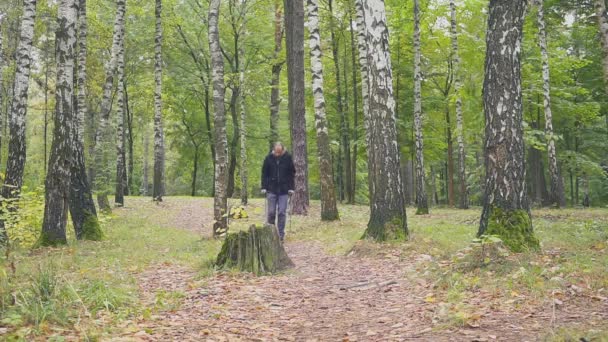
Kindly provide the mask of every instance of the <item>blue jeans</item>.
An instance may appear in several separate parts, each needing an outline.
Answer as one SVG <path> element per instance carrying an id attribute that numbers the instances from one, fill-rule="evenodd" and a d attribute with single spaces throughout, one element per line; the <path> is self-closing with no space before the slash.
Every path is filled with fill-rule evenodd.
<path id="1" fill-rule="evenodd" d="M 288 195 L 277 195 L 269 192 L 266 197 L 267 205 L 267 223 L 275 225 L 275 221 L 278 228 L 280 239 L 283 240 L 285 235 L 285 231 L 286 215 L 288 200 Z M 278 215 L 278 223 L 276 219 Z"/>

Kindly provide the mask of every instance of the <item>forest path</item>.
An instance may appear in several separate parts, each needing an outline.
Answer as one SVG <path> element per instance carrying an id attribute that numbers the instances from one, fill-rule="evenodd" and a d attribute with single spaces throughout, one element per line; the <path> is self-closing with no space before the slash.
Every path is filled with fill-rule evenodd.
<path id="1" fill-rule="evenodd" d="M 286 250 L 295 264 L 294 268 L 278 275 L 257 277 L 233 272 L 219 272 L 200 279 L 195 270 L 171 264 L 152 267 L 138 277 L 145 304 L 151 310 L 116 339 L 133 341 L 443 341 L 537 341 L 561 325 L 585 323 L 589 321 L 604 322 L 608 320 L 608 305 L 580 296 L 556 305 L 553 299 L 527 304 L 526 298 L 512 292 L 509 298 L 481 289 L 471 289 L 471 297 L 455 299 L 457 304 L 441 302 L 449 299 L 448 287 L 429 277 L 427 265 L 444 262 L 426 254 L 408 253 L 380 244 L 358 244 L 349 255 L 331 255 L 315 239 L 295 240 L 291 235 L 286 244 Z M 177 209 L 170 205 L 155 207 L 154 220 L 164 217 L 179 224 L 181 229 L 196 230 L 192 222 L 208 219 L 210 213 L 198 202 L 188 202 L 183 210 L 177 212 L 186 213 L 186 221 L 180 223 L 179 217 L 164 211 Z M 462 312 L 471 313 L 461 318 Z"/>

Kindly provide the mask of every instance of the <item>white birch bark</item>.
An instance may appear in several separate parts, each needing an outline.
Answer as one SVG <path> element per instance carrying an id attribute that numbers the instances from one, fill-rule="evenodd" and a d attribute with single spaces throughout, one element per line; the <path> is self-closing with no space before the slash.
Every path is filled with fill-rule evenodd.
<path id="1" fill-rule="evenodd" d="M 361 72 L 362 104 L 363 102 L 363 117 L 366 139 L 366 145 L 371 147 L 371 141 L 369 125 L 369 79 L 368 81 L 367 51 L 365 17 L 363 6 L 363 0 L 355 0 L 355 1 L 357 36 L 357 43 L 359 54 L 359 65 Z M 368 176 L 368 184 L 370 195 L 373 194 L 374 188 L 370 178 Z M 374 159 L 368 159 L 368 174 L 371 170 L 370 164 L 372 164 Z"/>
<path id="2" fill-rule="evenodd" d="M 154 103 L 155 112 L 154 115 L 154 152 L 153 199 L 156 201 L 162 201 L 162 196 L 164 196 L 164 182 L 165 162 L 164 139 L 162 112 L 162 23 L 161 15 L 162 11 L 162 0 L 156 0 L 155 13 L 156 20 L 155 43 L 155 80 Z"/>
<path id="3" fill-rule="evenodd" d="M 76 52 L 76 37 L 77 5 L 75 0 L 61 0 L 59 4 L 57 21 L 58 27 L 56 34 L 57 68 L 56 95 L 56 109 L 54 121 L 54 132 L 49 161 L 49 168 L 45 183 L 45 203 L 44 216 L 40 242 L 41 246 L 67 244 L 66 230 L 72 161 L 71 157 L 75 151 L 74 146 L 75 139 L 74 130 L 77 114 L 74 107 L 74 76 Z"/>
<path id="4" fill-rule="evenodd" d="M 546 26 L 544 18 L 544 11 L 543 0 L 535 0 L 538 10 L 538 15 L 537 19 L 539 30 L 539 42 L 541 53 L 542 65 L 544 112 L 545 116 L 545 132 L 547 140 L 547 147 L 549 170 L 551 181 L 550 196 L 552 204 L 558 207 L 562 207 L 566 205 L 563 183 L 558 166 L 555 140 L 556 140 L 553 129 L 552 117 L 550 79 L 549 57 L 547 49 L 547 41 Z"/>
<path id="5" fill-rule="evenodd" d="M 228 152 L 227 147 L 226 120 L 224 99 L 225 95 L 224 70 L 224 62 L 221 50 L 219 31 L 219 17 L 221 0 L 210 0 L 208 20 L 209 28 L 208 35 L 211 59 L 211 68 L 213 89 L 215 141 L 216 146 L 215 181 L 214 212 L 213 236 L 218 237 L 225 235 L 228 230 L 226 212 L 227 214 L 227 184 L 228 180 L 227 159 Z"/>
<path id="6" fill-rule="evenodd" d="M 307 0 L 309 40 L 311 62 L 312 84 L 312 90 L 314 98 L 315 119 L 319 173 L 321 193 L 321 219 L 329 221 L 339 219 L 336 201 L 335 189 L 333 179 L 333 170 L 327 123 L 324 93 L 323 86 L 323 70 L 322 59 L 321 38 L 319 28 L 318 0 Z"/>
<path id="7" fill-rule="evenodd" d="M 371 214 L 365 236 L 378 240 L 397 239 L 406 238 L 408 234 L 405 209 L 405 204 L 400 169 L 400 153 L 397 141 L 395 110 L 391 61 L 389 49 L 389 36 L 385 8 L 383 0 L 367 0 L 363 6 L 365 19 L 369 92 L 369 131 L 371 143 L 368 147 L 368 159 L 370 163 L 370 181 L 373 185 L 373 192 L 370 198 Z"/>
<path id="8" fill-rule="evenodd" d="M 456 4 L 454 0 L 450 0 L 451 20 L 451 30 L 452 58 L 456 99 L 456 131 L 458 147 L 460 192 L 460 201 L 459 205 L 460 209 L 467 209 L 469 205 L 468 202 L 468 191 L 466 173 L 466 159 L 464 139 L 464 122 L 462 106 L 462 99 L 461 92 L 462 84 L 460 72 L 460 64 L 458 37 Z"/>
<path id="9" fill-rule="evenodd" d="M 420 15 L 419 0 L 414 0 L 414 54 L 415 58 L 414 63 L 414 119 L 415 136 L 416 158 L 416 201 L 417 209 L 416 214 L 428 214 L 428 201 L 426 193 L 425 184 L 424 153 L 423 141 L 421 84 L 422 80 L 421 63 L 420 21 Z"/>
<path id="10" fill-rule="evenodd" d="M 16 67 L 12 98 L 9 115 L 9 139 L 7 163 L 4 183 L 0 192 L 2 198 L 10 199 L 18 196 L 21 190 L 26 159 L 26 117 L 28 106 L 28 98 L 29 82 L 32 59 L 31 53 L 34 34 L 34 28 L 36 13 L 36 0 L 24 0 L 23 5 L 23 14 L 21 20 L 19 41 L 16 52 Z M 0 220 L 0 242 L 6 242 L 8 238 L 6 234 L 4 220 Z"/>

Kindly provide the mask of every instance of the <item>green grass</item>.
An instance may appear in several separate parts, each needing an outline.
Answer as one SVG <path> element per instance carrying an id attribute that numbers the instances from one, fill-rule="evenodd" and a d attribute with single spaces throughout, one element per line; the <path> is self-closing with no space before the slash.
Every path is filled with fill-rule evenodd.
<path id="1" fill-rule="evenodd" d="M 74 333 L 81 339 L 104 335 L 110 332 L 117 322 L 133 318 L 146 309 L 142 305 L 137 283 L 138 274 L 152 267 L 171 267 L 178 265 L 195 269 L 201 277 L 209 273 L 212 260 L 219 249 L 219 242 L 202 238 L 197 234 L 188 230 L 167 228 L 166 223 L 151 219 L 158 214 L 152 206 L 143 209 L 122 211 L 119 215 L 111 218 L 105 217 L 102 221 L 105 238 L 102 242 L 71 241 L 68 247 L 15 251 L 8 258 L 15 264 L 15 274 L 11 272 L 8 262 L 4 259 L 3 276 L 0 285 L 1 296 L 4 300 L 1 313 L 1 324 L 8 328 L 14 338 L 30 339 L 36 336 L 51 336 L 55 334 L 64 334 L 61 329 L 77 327 Z M 166 293 L 160 294 L 157 309 L 175 308 L 181 296 Z"/>
<path id="2" fill-rule="evenodd" d="M 169 197 L 160 207 L 145 198 L 127 198 L 127 207 L 101 220 L 105 238 L 102 242 L 81 242 L 71 239 L 68 247 L 13 251 L 0 267 L 0 324 L 16 339 L 52 339 L 55 335 L 87 340 L 108 337 L 127 322 L 137 317 L 148 318 L 155 312 L 178 309 L 185 295 L 179 291 L 160 290 L 152 295 L 153 304 L 144 305 L 137 281 L 139 276 L 149 268 L 182 266 L 195 270 L 200 278 L 213 274 L 213 262 L 221 243 L 202 236 L 209 236 L 211 220 L 209 216 L 184 223 L 182 206 L 190 206 L 188 210 L 212 210 L 212 199 Z M 361 239 L 367 225 L 369 210 L 368 206 L 339 206 L 341 220 L 330 222 L 319 222 L 319 204 L 314 200 L 308 216 L 294 216 L 287 223 L 287 241 L 316 241 L 330 254 L 341 255 L 356 253 L 363 257 L 383 257 L 388 253 L 397 253 L 402 258 L 416 260 L 416 271 L 409 276 L 435 284 L 433 301 L 438 305 L 439 324 L 436 328 L 465 325 L 478 318 L 474 308 L 467 304 L 474 297 L 483 293 L 500 305 L 508 305 L 515 309 L 543 303 L 557 290 L 566 294 L 572 284 L 582 289 L 589 297 L 608 287 L 608 209 L 533 210 L 533 225 L 542 247 L 540 253 L 528 252 L 481 260 L 472 242 L 477 232 L 480 208 L 465 210 L 431 208 L 431 215 L 414 215 L 414 209 L 407 209 L 410 240 L 405 242 L 379 243 Z M 246 211 L 250 218 L 231 221 L 230 230 L 235 231 L 263 221 L 264 201 L 254 198 Z M 584 327 L 565 328 L 551 333 L 547 340 L 567 340 L 581 331 L 589 333 Z M 601 331 L 586 336 L 606 336 Z"/>

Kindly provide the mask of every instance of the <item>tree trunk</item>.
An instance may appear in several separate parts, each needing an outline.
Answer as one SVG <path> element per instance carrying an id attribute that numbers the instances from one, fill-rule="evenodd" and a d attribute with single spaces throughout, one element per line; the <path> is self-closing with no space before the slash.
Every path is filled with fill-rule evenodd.
<path id="1" fill-rule="evenodd" d="M 20 36 L 18 46 L 16 52 L 16 68 L 13 91 L 10 120 L 9 124 L 10 130 L 7 164 L 5 172 L 5 179 L 0 194 L 3 200 L 10 201 L 18 197 L 22 188 L 24 170 L 26 159 L 26 117 L 28 105 L 28 96 L 29 80 L 31 65 L 31 58 L 32 43 L 34 35 L 34 25 L 36 13 L 36 0 L 24 0 L 23 5 L 23 13 L 21 21 Z M 5 244 L 8 240 L 4 219 L 0 217 L 0 244 Z"/>
<path id="2" fill-rule="evenodd" d="M 240 96 L 240 85 L 233 85 L 230 103 L 231 118 L 233 123 L 233 133 L 229 148 L 229 162 L 228 171 L 227 194 L 227 198 L 233 198 L 235 187 L 235 175 L 237 163 L 237 153 L 239 145 L 239 138 L 240 134 L 239 119 L 237 112 L 237 109 Z"/>
<path id="3" fill-rule="evenodd" d="M 246 136 L 247 132 L 246 125 L 246 111 L 244 89 L 244 80 L 245 82 L 244 73 L 244 67 L 241 67 L 240 76 L 241 91 L 240 94 L 240 141 L 240 165 L 241 187 L 241 204 L 245 206 L 248 204 L 248 171 L 247 148 L 247 143 Z M 243 53 L 241 50 L 241 56 Z"/>
<path id="4" fill-rule="evenodd" d="M 358 132 L 359 104 L 357 72 L 357 53 L 355 39 L 355 31 L 353 28 L 357 26 L 352 17 L 353 8 L 351 8 L 352 2 L 348 1 L 349 6 L 348 10 L 349 14 L 349 20 L 351 47 L 352 78 L 353 102 L 353 115 L 354 119 L 353 136 L 352 168 L 351 172 L 352 176 L 352 183 L 351 187 L 353 194 L 353 200 L 352 204 L 354 204 L 356 200 L 357 178 L 358 141 Z"/>
<path id="5" fill-rule="evenodd" d="M 230 234 L 226 237 L 221 250 L 216 259 L 215 266 L 219 268 L 228 269 L 235 268 L 242 272 L 251 272 L 257 275 L 262 275 L 268 273 L 272 274 L 290 267 L 294 266 L 284 249 L 280 241 L 278 232 L 275 226 L 271 225 L 260 227 L 252 225 L 248 230 Z"/>
<path id="6" fill-rule="evenodd" d="M 211 60 L 211 67 L 213 86 L 213 95 L 215 115 L 214 117 L 216 154 L 215 171 L 214 219 L 213 232 L 213 237 L 219 237 L 227 233 L 228 228 L 227 223 L 227 198 L 226 194 L 228 177 L 227 170 L 227 148 L 226 121 L 224 99 L 225 94 L 224 75 L 224 60 L 221 52 L 219 32 L 219 17 L 221 0 L 211 0 L 209 7 L 209 15 L 208 19 L 209 27 L 209 40 Z"/>
<path id="7" fill-rule="evenodd" d="M 48 103 L 49 85 L 49 66 L 48 55 L 51 48 L 50 46 L 49 39 L 46 39 L 45 43 L 44 54 L 45 73 L 44 90 L 44 116 L 43 141 L 44 163 L 44 172 L 45 176 L 48 168 L 48 135 L 49 113 L 48 109 L 49 105 Z"/>
<path id="8" fill-rule="evenodd" d="M 605 91 L 608 96 L 608 15 L 606 12 L 606 4 L 604 0 L 594 0 L 595 3 L 596 15 L 598 22 L 600 34 L 600 39 L 603 52 L 603 75 Z"/>
<path id="9" fill-rule="evenodd" d="M 369 125 L 371 140 L 371 144 L 368 148 L 368 159 L 371 166 L 370 181 L 372 188 L 370 199 L 371 212 L 369 222 L 364 236 L 378 240 L 399 239 L 407 238 L 408 234 L 402 182 L 399 170 L 400 160 L 400 152 L 397 144 L 396 123 L 392 83 L 392 72 L 390 54 L 388 50 L 389 37 L 384 2 L 383 0 L 367 0 L 363 6 L 366 26 L 367 60 L 369 79 Z"/>
<path id="10" fill-rule="evenodd" d="M 124 38 L 120 44 L 117 62 L 117 75 L 118 79 L 117 90 L 117 103 L 118 107 L 116 113 L 116 125 L 117 129 L 116 138 L 116 158 L 115 199 L 115 205 L 120 207 L 124 206 L 124 190 L 127 184 L 123 183 L 126 176 L 125 140 L 124 124 L 125 122 L 125 95 L 124 91 L 125 87 L 125 55 Z M 124 27 L 122 32 L 125 32 Z"/>
<path id="11" fill-rule="evenodd" d="M 539 248 L 539 242 L 533 231 L 525 182 L 522 93 L 521 86 L 521 45 L 526 6 L 526 0 L 491 0 L 489 8 L 488 28 L 486 40 L 487 47 L 483 96 L 486 122 L 485 129 L 485 142 L 486 190 L 478 235 L 499 235 L 507 246 L 514 251 Z"/>
<path id="12" fill-rule="evenodd" d="M 155 110 L 154 117 L 154 165 L 153 188 L 153 199 L 156 201 L 161 201 L 165 191 L 165 181 L 164 177 L 165 165 L 164 136 L 162 118 L 162 31 L 162 22 L 161 18 L 162 6 L 162 0 L 156 0 L 155 12 L 156 22 L 155 47 L 155 83 L 154 106 Z"/>
<path id="13" fill-rule="evenodd" d="M 337 107 L 340 118 L 340 132 L 343 161 L 343 167 L 344 183 L 343 181 L 345 195 L 348 204 L 352 204 L 354 200 L 352 188 L 352 183 L 350 145 L 350 126 L 347 114 L 345 110 L 345 103 L 343 102 L 342 89 L 341 69 L 340 68 L 339 45 L 335 33 L 335 22 L 333 10 L 333 0 L 328 0 L 330 15 L 330 27 L 331 41 L 334 65 L 335 69 L 336 87 Z"/>
<path id="14" fill-rule="evenodd" d="M 270 137 L 269 141 L 270 145 L 270 149 L 272 149 L 274 143 L 280 140 L 280 137 L 278 129 L 279 119 L 279 112 L 281 100 L 280 95 L 280 76 L 284 61 L 279 59 L 282 47 L 283 31 L 282 21 L 283 22 L 281 9 L 279 0 L 275 0 L 275 8 L 274 39 L 275 45 L 273 57 L 274 62 L 272 66 L 270 108 Z"/>
<path id="15" fill-rule="evenodd" d="M 129 103 L 128 88 L 125 81 L 124 88 L 125 103 L 126 125 L 126 133 L 128 153 L 128 161 L 127 174 L 125 174 L 126 179 L 123 181 L 127 184 L 123 193 L 127 196 L 135 193 L 133 189 L 132 190 L 133 184 L 134 158 L 133 151 L 134 147 L 133 126 L 133 114 L 131 111 Z"/>
<path id="16" fill-rule="evenodd" d="M 95 138 L 94 156 L 95 162 L 94 173 L 93 171 L 94 186 L 97 192 L 97 199 L 100 210 L 110 212 L 111 208 L 109 204 L 108 195 L 110 191 L 111 178 L 109 166 L 109 152 L 111 144 L 111 128 L 109 124 L 112 101 L 112 97 L 114 78 L 116 72 L 120 48 L 124 39 L 124 30 L 125 0 L 116 0 L 116 15 L 114 25 L 113 40 L 110 60 L 106 68 L 105 75 L 105 82 L 103 88 L 103 95 L 101 103 L 101 108 L 99 116 L 99 122 Z"/>
<path id="17" fill-rule="evenodd" d="M 199 155 L 198 146 L 195 146 L 194 160 L 193 163 L 192 180 L 191 191 L 191 195 L 192 197 L 196 196 L 196 189 L 197 177 L 198 169 Z"/>
<path id="18" fill-rule="evenodd" d="M 320 183 L 321 203 L 321 219 L 325 221 L 337 220 L 339 216 L 336 203 L 335 188 L 333 181 L 332 172 L 333 168 L 331 158 L 331 153 L 326 114 L 323 84 L 323 70 L 322 59 L 321 38 L 319 28 L 318 0 L 307 0 L 308 16 L 309 43 L 311 59 L 312 89 L 314 98 L 315 116 L 315 124 L 317 139 L 317 147 Z"/>
<path id="19" fill-rule="evenodd" d="M 547 137 L 547 143 L 548 163 L 551 182 L 550 193 L 551 203 L 558 208 L 566 206 L 563 182 L 558 166 L 555 142 L 556 138 L 553 131 L 552 114 L 551 104 L 550 83 L 549 56 L 547 50 L 547 43 L 546 26 L 544 18 L 543 0 L 535 0 L 538 7 L 539 44 L 541 49 L 542 65 L 543 85 L 545 124 L 545 133 Z"/>
<path id="20" fill-rule="evenodd" d="M 216 148 L 215 150 L 216 143 L 213 134 L 213 129 L 211 122 L 210 97 L 209 87 L 209 83 L 205 89 L 205 117 L 207 136 L 208 136 L 210 149 L 213 165 L 213 180 L 214 184 L 215 184 L 216 176 Z M 215 198 L 215 185 L 212 187 L 212 192 L 210 195 Z"/>
<path id="21" fill-rule="evenodd" d="M 414 117 L 415 135 L 416 157 L 416 197 L 417 215 L 424 215 L 429 213 L 428 202 L 425 186 L 424 152 L 423 145 L 422 110 L 421 85 L 422 80 L 421 63 L 420 30 L 420 17 L 419 0 L 414 0 L 414 47 L 415 53 L 414 70 Z"/>
<path id="22" fill-rule="evenodd" d="M 286 40 L 288 79 L 290 127 L 293 158 L 296 171 L 295 180 L 295 193 L 292 197 L 291 210 L 294 215 L 306 215 L 308 211 L 309 201 L 307 151 L 307 143 L 305 109 L 304 34 L 304 1 L 296 1 L 284 0 L 285 16 Z"/>
<path id="23" fill-rule="evenodd" d="M 2 132 L 4 124 L 3 120 L 4 110 L 4 79 L 3 77 L 5 68 L 4 53 L 3 40 L 3 36 L 4 35 L 0 34 L 0 162 L 1 164 L 2 150 Z M 48 65 L 45 64 L 45 73 L 48 78 Z M 0 19 L 0 27 L 4 26 L 3 25 L 4 15 Z M 46 97 L 46 92 L 49 86 L 45 86 L 45 99 Z M 45 160 L 45 171 L 46 169 L 46 158 Z M 46 102 L 45 100 L 45 111 L 46 109 Z M 47 59 L 45 54 L 45 56 L 45 62 Z M 48 85 L 48 81 L 44 83 Z"/>
<path id="24" fill-rule="evenodd" d="M 357 35 L 357 42 L 359 54 L 359 63 L 361 74 L 362 102 L 363 106 L 363 118 L 366 137 L 366 145 L 369 150 L 371 146 L 370 113 L 369 112 L 369 80 L 367 60 L 368 56 L 367 37 L 365 18 L 364 4 L 363 0 L 355 0 Z M 373 196 L 373 184 L 371 178 L 368 176 L 368 187 L 370 194 L 370 200 Z M 368 160 L 368 174 L 371 175 L 372 169 L 371 160 Z"/>
<path id="25" fill-rule="evenodd" d="M 73 123 L 74 145 L 73 163 L 71 169 L 71 173 L 69 203 L 70 214 L 77 239 L 92 240 L 100 240 L 103 235 L 98 221 L 96 209 L 87 175 L 84 152 L 84 120 L 87 114 L 86 93 L 86 87 L 87 35 L 86 0 L 79 0 L 78 7 L 78 28 L 77 39 L 78 49 L 77 82 L 78 91 L 77 98 L 77 115 Z"/>
<path id="26" fill-rule="evenodd" d="M 148 160 L 149 156 L 149 135 L 146 128 L 144 129 L 142 134 L 143 136 L 143 145 L 144 149 L 143 154 L 143 170 L 142 175 L 141 196 L 148 196 L 149 182 L 148 176 L 149 164 Z M 148 126 L 143 126 L 146 127 Z"/>
<path id="27" fill-rule="evenodd" d="M 451 122 L 450 109 L 446 103 L 445 115 L 446 123 L 446 132 L 447 154 L 447 178 L 448 200 L 448 207 L 454 207 L 455 205 L 454 174 L 453 142 Z M 449 96 L 446 92 L 446 102 Z"/>
<path id="28" fill-rule="evenodd" d="M 466 172 L 466 158 L 464 140 L 464 130 L 462 104 L 461 89 L 462 88 L 460 72 L 460 63 L 458 38 L 457 22 L 455 0 L 450 0 L 451 18 L 451 27 L 452 55 L 453 70 L 455 82 L 456 106 L 456 129 L 458 148 L 458 168 L 460 187 L 460 194 L 459 209 L 468 209 L 469 205 L 468 200 L 468 192 Z"/>
<path id="29" fill-rule="evenodd" d="M 77 5 L 74 0 L 61 0 L 59 4 L 56 37 L 57 61 L 56 100 L 56 111 L 54 119 L 54 132 L 49 163 L 49 169 L 46 177 L 45 188 L 45 206 L 42 230 L 38 245 L 43 246 L 53 246 L 67 243 L 66 232 L 66 226 L 68 214 L 68 201 L 70 193 L 70 177 L 72 164 L 71 159 L 76 151 L 74 147 L 75 139 L 74 135 L 76 116 L 74 109 L 73 93 L 74 89 L 74 67 L 76 44 Z"/>

